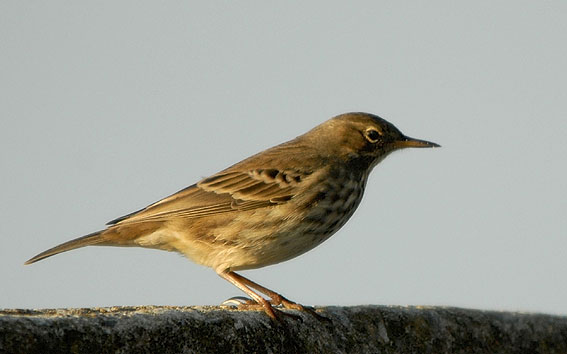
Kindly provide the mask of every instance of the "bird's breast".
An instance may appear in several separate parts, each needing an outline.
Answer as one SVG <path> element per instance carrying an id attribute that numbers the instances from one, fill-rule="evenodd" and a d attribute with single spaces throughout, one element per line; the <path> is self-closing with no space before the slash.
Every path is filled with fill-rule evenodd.
<path id="1" fill-rule="evenodd" d="M 365 183 L 365 179 L 360 179 L 347 175 L 340 178 L 329 179 L 320 185 L 321 186 L 311 202 L 313 204 L 305 217 L 306 223 L 312 226 L 308 230 L 312 230 L 313 234 L 319 233 L 323 236 L 330 236 L 343 226 L 353 214 L 360 203 L 364 191 Z"/>

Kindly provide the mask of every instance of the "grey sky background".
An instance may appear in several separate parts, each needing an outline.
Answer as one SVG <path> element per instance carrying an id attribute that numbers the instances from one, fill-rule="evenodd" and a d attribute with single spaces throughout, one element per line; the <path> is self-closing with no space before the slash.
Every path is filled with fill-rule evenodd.
<path id="1" fill-rule="evenodd" d="M 409 136 L 435 141 L 444 147 L 433 150 L 407 150 L 393 154 L 373 171 L 360 209 L 341 231 L 311 252 L 287 262 L 242 274 L 299 302 L 311 305 L 393 304 L 398 305 L 440 305 L 567 314 L 567 117 L 567 3 L 563 1 L 515 1 L 341 2 L 146 2 L 0 1 L 0 120 L 1 192 L 0 307 L 41 308 L 155 304 L 160 305 L 217 304 L 241 292 L 211 271 L 172 253 L 134 248 L 90 247 L 62 254 L 28 267 L 22 262 L 55 244 L 101 229 L 107 221 L 145 206 L 261 150 L 297 136 L 334 115 L 350 111 L 368 111 L 384 117 Z"/>

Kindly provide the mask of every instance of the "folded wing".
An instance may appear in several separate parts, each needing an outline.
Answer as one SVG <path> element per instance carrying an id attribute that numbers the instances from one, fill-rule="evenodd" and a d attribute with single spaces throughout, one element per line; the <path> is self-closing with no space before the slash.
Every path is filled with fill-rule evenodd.
<path id="1" fill-rule="evenodd" d="M 202 180 L 198 183 L 184 189 L 141 210 L 111 221 L 108 225 L 161 221 L 165 221 L 172 218 L 199 218 L 224 213 L 228 213 L 238 210 L 249 210 L 273 206 L 287 202 L 295 196 L 300 190 L 301 183 L 310 173 L 289 170 L 267 169 L 257 169 L 245 171 L 224 171 Z"/>

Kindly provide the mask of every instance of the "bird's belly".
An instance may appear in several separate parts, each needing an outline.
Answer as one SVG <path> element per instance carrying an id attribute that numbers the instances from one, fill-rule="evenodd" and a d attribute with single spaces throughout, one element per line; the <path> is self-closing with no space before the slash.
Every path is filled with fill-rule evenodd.
<path id="1" fill-rule="evenodd" d="M 195 262 L 211 267 L 217 271 L 222 271 L 227 269 L 236 270 L 253 269 L 285 261 L 307 252 L 329 238 L 339 227 L 322 229 L 320 224 L 309 222 L 304 222 L 303 218 L 298 219 L 277 217 L 278 211 L 262 216 L 262 221 L 254 221 L 256 215 L 252 213 L 246 217 L 237 217 L 228 225 L 215 229 L 215 236 L 206 237 L 186 245 L 184 253 Z M 239 231 L 235 232 L 236 227 Z"/>

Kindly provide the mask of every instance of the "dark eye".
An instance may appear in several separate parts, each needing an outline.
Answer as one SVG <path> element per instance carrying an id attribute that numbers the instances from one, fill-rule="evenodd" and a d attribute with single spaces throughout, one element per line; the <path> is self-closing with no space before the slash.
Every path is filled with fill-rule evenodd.
<path id="1" fill-rule="evenodd" d="M 366 134 L 365 135 L 368 141 L 372 143 L 376 143 L 381 135 L 378 131 L 372 128 L 370 128 L 366 130 Z"/>

